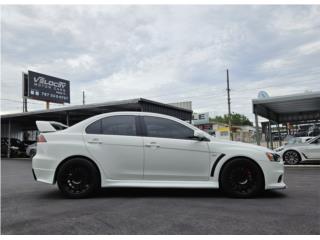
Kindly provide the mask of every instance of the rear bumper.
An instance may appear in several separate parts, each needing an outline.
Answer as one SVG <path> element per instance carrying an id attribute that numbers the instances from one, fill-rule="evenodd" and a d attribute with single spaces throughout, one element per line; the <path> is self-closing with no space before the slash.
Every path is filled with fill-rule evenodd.
<path id="1" fill-rule="evenodd" d="M 42 182 L 50 184 L 54 184 L 54 181 L 55 171 L 57 163 L 56 159 L 51 158 L 37 153 L 32 159 L 32 170 L 36 181 Z"/>
<path id="2" fill-rule="evenodd" d="M 42 182 L 50 184 L 54 184 L 54 176 L 55 172 L 53 170 L 45 169 L 33 168 L 35 169 L 32 169 L 34 177 L 36 181 Z"/>

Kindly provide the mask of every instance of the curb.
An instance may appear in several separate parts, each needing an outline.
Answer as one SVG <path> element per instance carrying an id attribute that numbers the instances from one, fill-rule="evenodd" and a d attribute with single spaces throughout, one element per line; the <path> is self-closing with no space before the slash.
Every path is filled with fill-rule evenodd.
<path id="1" fill-rule="evenodd" d="M 285 168 L 320 168 L 320 165 L 284 165 Z"/>

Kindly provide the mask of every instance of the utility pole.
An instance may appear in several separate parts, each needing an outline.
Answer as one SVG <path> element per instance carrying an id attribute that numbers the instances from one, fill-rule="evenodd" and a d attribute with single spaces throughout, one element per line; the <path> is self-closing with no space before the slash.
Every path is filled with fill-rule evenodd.
<path id="1" fill-rule="evenodd" d="M 230 94 L 229 79 L 229 72 L 227 68 L 226 72 L 227 70 L 227 92 L 228 108 L 228 121 L 230 136 L 231 140 L 233 140 L 233 138 L 231 128 L 231 107 Z"/>
<path id="2" fill-rule="evenodd" d="M 83 105 L 85 105 L 85 91 L 84 90 L 82 91 L 83 95 Z"/>

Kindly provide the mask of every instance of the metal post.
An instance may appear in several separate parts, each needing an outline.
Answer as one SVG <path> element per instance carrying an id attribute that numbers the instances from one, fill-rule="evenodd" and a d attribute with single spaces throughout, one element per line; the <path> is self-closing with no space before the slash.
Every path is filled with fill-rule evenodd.
<path id="1" fill-rule="evenodd" d="M 26 73 L 22 72 L 22 90 L 23 106 L 23 112 L 28 112 L 27 105 L 28 88 L 28 80 L 27 82 L 28 78 L 28 75 Z"/>
<path id="2" fill-rule="evenodd" d="M 257 145 L 260 145 L 260 136 L 259 129 L 258 120 L 258 116 L 259 115 L 255 114 L 255 118 L 256 132 L 256 139 Z"/>
<path id="3" fill-rule="evenodd" d="M 11 154 L 11 120 L 9 120 L 8 125 L 8 146 L 7 153 L 7 157 L 10 158 Z"/>
<path id="4" fill-rule="evenodd" d="M 47 100 L 46 105 L 46 110 L 49 110 L 49 102 Z"/>
<path id="5" fill-rule="evenodd" d="M 273 144 L 272 133 L 272 129 L 271 122 L 269 119 L 269 135 L 270 143 L 270 147 L 273 151 Z"/>
<path id="6" fill-rule="evenodd" d="M 277 128 L 279 137 L 279 148 L 282 144 L 281 136 L 279 124 L 277 124 Z"/>
<path id="7" fill-rule="evenodd" d="M 85 105 L 85 91 L 81 92 L 83 93 L 83 105 Z"/>
<path id="8" fill-rule="evenodd" d="M 27 107 L 27 98 L 23 97 L 23 112 L 28 112 Z"/>
<path id="9" fill-rule="evenodd" d="M 66 112 L 66 125 L 69 126 L 69 112 Z"/>
<path id="10" fill-rule="evenodd" d="M 270 128 L 268 123 L 267 127 L 267 131 L 265 136 L 267 141 L 266 140 L 267 144 L 267 148 L 270 148 L 270 143 L 269 145 L 270 139 Z"/>

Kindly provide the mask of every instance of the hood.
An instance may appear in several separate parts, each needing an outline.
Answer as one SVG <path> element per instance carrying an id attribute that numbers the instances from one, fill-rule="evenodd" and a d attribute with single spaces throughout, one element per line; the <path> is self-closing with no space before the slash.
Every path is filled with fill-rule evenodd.
<path id="1" fill-rule="evenodd" d="M 308 143 L 304 142 L 306 143 L 291 144 L 289 144 L 282 146 L 285 148 L 294 147 L 292 146 L 296 147 L 301 146 L 306 146 L 310 144 Z"/>
<path id="2" fill-rule="evenodd" d="M 227 147 L 237 148 L 254 150 L 264 152 L 272 152 L 274 151 L 270 149 L 262 146 L 260 146 L 253 144 L 240 142 L 227 140 L 221 140 L 215 139 L 211 141 L 213 144 L 214 145 L 226 146 Z"/>

